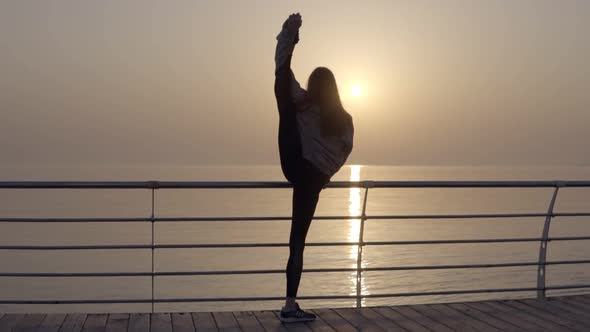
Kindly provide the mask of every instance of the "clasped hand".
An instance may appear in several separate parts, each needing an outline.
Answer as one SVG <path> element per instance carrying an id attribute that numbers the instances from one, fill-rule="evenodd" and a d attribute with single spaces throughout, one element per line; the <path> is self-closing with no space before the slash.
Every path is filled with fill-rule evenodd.
<path id="1" fill-rule="evenodd" d="M 291 32 L 297 32 L 302 25 L 302 18 L 300 14 L 298 13 L 292 13 L 287 19 L 284 24 L 284 28 L 285 27 Z"/>

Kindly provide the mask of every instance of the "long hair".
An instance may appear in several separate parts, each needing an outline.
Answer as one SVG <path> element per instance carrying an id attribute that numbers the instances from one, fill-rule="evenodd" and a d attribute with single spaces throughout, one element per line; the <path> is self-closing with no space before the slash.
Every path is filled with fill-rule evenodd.
<path id="1" fill-rule="evenodd" d="M 347 124 L 349 116 L 344 109 L 342 105 L 334 75 L 328 68 L 322 67 L 317 67 L 311 74 L 308 81 L 308 94 L 309 102 L 318 106 L 320 110 L 320 116 L 322 136 L 338 136 L 343 134 Z"/>

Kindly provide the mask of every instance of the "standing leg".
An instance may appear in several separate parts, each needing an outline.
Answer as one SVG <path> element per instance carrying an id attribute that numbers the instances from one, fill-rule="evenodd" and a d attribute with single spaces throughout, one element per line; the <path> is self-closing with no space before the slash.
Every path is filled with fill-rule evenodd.
<path id="1" fill-rule="evenodd" d="M 295 307 L 295 301 L 301 277 L 303 265 L 303 257 L 306 237 L 316 208 L 319 197 L 319 190 L 309 186 L 294 186 L 293 193 L 293 201 L 291 230 L 289 244 L 290 253 L 286 271 L 287 283 L 286 293 L 287 299 L 285 306 L 287 310 Z"/>

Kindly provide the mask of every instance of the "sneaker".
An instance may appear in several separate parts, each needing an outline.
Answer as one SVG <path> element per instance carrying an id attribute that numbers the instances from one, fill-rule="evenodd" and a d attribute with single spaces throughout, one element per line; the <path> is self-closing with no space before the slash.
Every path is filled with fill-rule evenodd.
<path id="1" fill-rule="evenodd" d="M 299 305 L 296 302 L 296 309 L 291 311 L 284 311 L 284 309 L 280 311 L 279 318 L 281 322 L 286 323 L 301 322 L 305 322 L 312 321 L 316 319 L 316 315 L 304 311 L 300 309 Z"/>

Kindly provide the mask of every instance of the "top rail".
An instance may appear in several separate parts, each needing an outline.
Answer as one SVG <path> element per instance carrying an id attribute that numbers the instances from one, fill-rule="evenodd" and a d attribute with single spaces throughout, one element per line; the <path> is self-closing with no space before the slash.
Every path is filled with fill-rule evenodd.
<path id="1" fill-rule="evenodd" d="M 223 189 L 231 188 L 238 189 L 271 188 L 291 188 L 291 184 L 285 181 L 0 181 L 0 189 L 120 189 Z M 494 188 L 500 188 L 555 187 L 590 187 L 590 181 L 567 181 L 554 180 L 550 181 L 334 181 L 327 184 L 326 188 L 479 188 L 483 187 Z"/>

